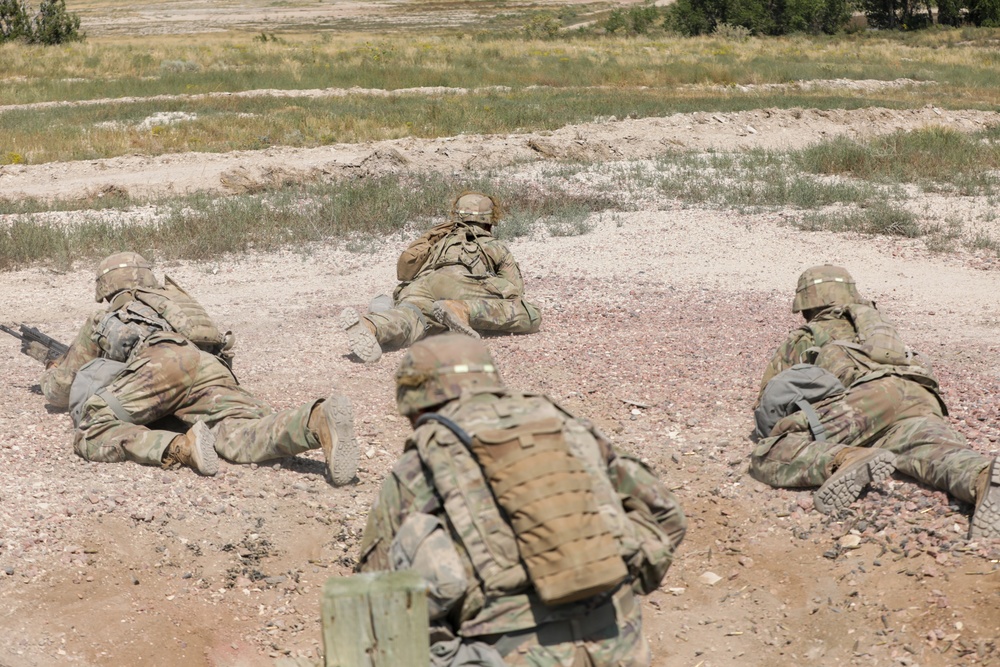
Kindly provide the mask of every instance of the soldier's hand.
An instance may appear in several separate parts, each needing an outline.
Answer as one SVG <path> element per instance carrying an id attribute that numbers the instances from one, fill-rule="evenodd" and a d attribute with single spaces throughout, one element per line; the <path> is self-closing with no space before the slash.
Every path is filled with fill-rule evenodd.
<path id="1" fill-rule="evenodd" d="M 22 341 L 21 350 L 22 353 L 44 364 L 49 360 L 49 349 L 45 346 L 35 341 Z"/>

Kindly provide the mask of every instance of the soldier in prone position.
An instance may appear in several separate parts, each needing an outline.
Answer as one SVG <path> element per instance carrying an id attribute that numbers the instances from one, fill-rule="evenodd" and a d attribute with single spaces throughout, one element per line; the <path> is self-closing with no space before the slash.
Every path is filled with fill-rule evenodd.
<path id="1" fill-rule="evenodd" d="M 869 484 L 885 479 L 895 470 L 975 506 L 969 530 L 969 539 L 1000 537 L 1000 464 L 970 448 L 964 438 L 945 419 L 947 411 L 930 367 L 901 341 L 894 326 L 869 301 L 861 298 L 849 273 L 843 268 L 826 265 L 809 268 L 800 276 L 791 311 L 802 313 L 807 324 L 793 331 L 775 353 L 761 381 L 761 398 L 765 398 L 772 380 L 776 385 L 796 364 L 810 364 L 831 374 L 843 385 L 842 390 L 784 417 L 762 434 L 751 456 L 750 473 L 755 479 L 775 487 L 820 487 L 814 495 L 816 508 L 825 513 L 839 512 L 853 502 Z"/>
<path id="2" fill-rule="evenodd" d="M 231 340 L 222 334 L 199 303 L 168 278 L 163 286 L 157 281 L 148 262 L 136 253 L 124 252 L 109 256 L 99 264 L 96 277 L 96 302 L 108 301 L 108 308 L 95 312 L 85 323 L 65 355 L 48 364 L 40 385 L 51 404 L 70 409 L 75 426 L 74 449 L 85 460 L 107 462 L 130 460 L 147 465 L 184 464 L 207 476 L 217 473 L 219 456 L 235 463 L 261 462 L 319 448 L 324 450 L 332 483 L 347 484 L 356 474 L 357 452 L 350 399 L 337 394 L 279 413 L 238 385 L 229 365 Z M 186 434 L 150 429 L 148 425 L 171 416 L 190 426 Z"/>
<path id="3" fill-rule="evenodd" d="M 561 667 L 635 667 L 650 664 L 650 653 L 641 631 L 640 595 L 658 588 L 686 531 L 686 519 L 674 495 L 641 463 L 616 451 L 587 421 L 577 419 L 544 396 L 516 393 L 506 388 L 484 343 L 458 334 L 444 334 L 410 347 L 396 375 L 398 408 L 415 426 L 402 456 L 384 482 L 371 510 L 363 537 L 359 571 L 415 569 L 428 582 L 433 667 L 526 665 Z"/>
<path id="4" fill-rule="evenodd" d="M 480 332 L 535 333 L 541 324 L 541 313 L 537 307 L 524 299 L 524 284 L 518 265 L 505 243 L 493 237 L 491 229 L 501 216 L 500 207 L 493 198 L 481 193 L 467 192 L 455 199 L 450 220 L 430 229 L 403 252 L 397 262 L 398 285 L 391 300 L 383 295 L 373 300 L 370 312 L 362 316 L 353 309 L 346 309 L 341 314 L 340 323 L 347 333 L 351 352 L 367 363 L 379 360 L 383 349 L 408 347 L 428 335 L 450 330 L 478 338 Z"/>

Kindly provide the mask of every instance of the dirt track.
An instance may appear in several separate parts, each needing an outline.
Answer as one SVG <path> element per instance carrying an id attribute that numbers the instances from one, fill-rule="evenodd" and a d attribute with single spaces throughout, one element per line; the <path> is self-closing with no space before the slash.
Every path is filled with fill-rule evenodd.
<path id="1" fill-rule="evenodd" d="M 0 166 L 0 189 L 8 198 L 83 198 L 111 185 L 137 196 L 198 191 L 236 192 L 289 179 L 338 179 L 346 177 L 375 176 L 402 170 L 456 172 L 488 169 L 544 159 L 567 159 L 598 162 L 652 158 L 670 149 L 793 149 L 840 135 L 860 137 L 938 125 L 969 132 L 1000 122 L 999 113 L 969 110 L 953 111 L 927 107 L 914 110 L 870 108 L 856 110 L 766 109 L 743 112 L 676 114 L 661 118 L 611 120 L 571 126 L 554 131 L 512 135 L 468 135 L 426 140 L 412 138 L 360 144 L 341 144 L 309 149 L 281 147 L 229 153 L 186 153 L 156 156 L 133 156 L 66 163 Z"/>
<path id="2" fill-rule="evenodd" d="M 968 509 L 900 478 L 858 504 L 858 513 L 839 523 L 812 512 L 808 494 L 768 489 L 745 476 L 755 384 L 771 350 L 797 321 L 787 312 L 796 276 L 806 266 L 829 261 L 849 266 L 865 295 L 876 299 L 911 343 L 935 361 L 955 423 L 983 453 L 998 454 L 1000 274 L 972 254 L 929 255 L 921 241 L 798 232 L 782 224 L 782 213 L 751 216 L 666 205 L 594 216 L 595 231 L 579 237 L 534 236 L 514 242 L 531 297 L 545 309 L 539 335 L 488 339 L 509 385 L 547 393 L 601 425 L 620 446 L 647 459 L 678 494 L 692 520 L 688 538 L 663 587 L 645 604 L 645 632 L 654 647 L 656 665 L 943 665 L 999 664 L 1000 545 L 965 543 Z M 207 263 L 158 266 L 194 293 L 220 322 L 239 333 L 237 371 L 246 387 L 282 409 L 338 389 L 354 399 L 364 460 L 356 486 L 327 488 L 316 455 L 259 467 L 224 466 L 217 479 L 136 466 L 85 463 L 72 454 L 69 419 L 49 412 L 37 388 L 39 368 L 9 341 L 2 367 L 7 386 L 0 403 L 0 665 L 270 665 L 277 656 L 318 656 L 318 590 L 328 576 L 349 573 L 372 495 L 397 456 L 408 429 L 393 408 L 392 377 L 400 352 L 370 367 L 352 363 L 334 319 L 344 305 L 364 307 L 371 296 L 393 285 L 395 258 L 407 239 L 392 237 L 369 254 L 350 253 L 337 244 Z M 404 170 L 506 168 L 515 181 L 557 158 L 627 162 L 676 148 L 796 147 L 838 134 L 858 135 L 939 124 L 970 130 L 998 121 L 997 113 L 929 110 L 761 111 L 602 122 L 531 135 L 451 138 L 212 155 L 190 154 L 0 169 L 0 188 L 6 196 L 75 197 L 111 185 L 139 194 L 205 189 L 224 192 L 286 174 L 340 178 Z M 0 310 L 5 321 L 26 321 L 67 342 L 93 306 L 91 268 L 59 274 L 40 268 L 0 274 Z M 851 529 L 860 537 L 858 548 L 837 547 Z M 711 586 L 701 579 L 707 571 L 722 578 Z"/>

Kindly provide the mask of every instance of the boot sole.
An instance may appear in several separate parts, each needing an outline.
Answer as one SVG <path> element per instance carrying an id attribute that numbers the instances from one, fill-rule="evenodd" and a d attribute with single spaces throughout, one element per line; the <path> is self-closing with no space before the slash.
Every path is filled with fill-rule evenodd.
<path id="1" fill-rule="evenodd" d="M 371 363 L 377 361 L 382 356 L 382 350 L 376 336 L 361 321 L 361 317 L 356 310 L 349 308 L 342 311 L 338 322 L 348 335 L 348 344 L 351 352 L 365 363 Z"/>
<path id="2" fill-rule="evenodd" d="M 991 462 L 989 469 L 990 480 L 986 495 L 977 505 L 970 524 L 968 539 L 979 539 L 1000 538 L 1000 467 L 997 463 L 997 458 Z"/>
<path id="3" fill-rule="evenodd" d="M 197 422 L 192 428 L 195 438 L 191 451 L 191 456 L 194 470 L 203 476 L 214 476 L 218 473 L 220 464 L 218 455 L 215 449 L 215 435 L 204 422 Z"/>
<path id="4" fill-rule="evenodd" d="M 346 396 L 338 395 L 332 395 L 323 404 L 324 413 L 331 433 L 335 434 L 336 441 L 331 448 L 327 462 L 330 480 L 334 486 L 342 486 L 351 482 L 355 477 L 357 470 L 359 451 L 354 429 L 352 404 Z"/>
<path id="5" fill-rule="evenodd" d="M 813 495 L 815 509 L 824 514 L 837 514 L 851 505 L 870 484 L 878 483 L 890 477 L 895 470 L 895 457 L 890 451 L 873 449 L 869 457 L 838 469 Z"/>
<path id="6" fill-rule="evenodd" d="M 466 335 L 476 339 L 481 339 L 480 334 L 463 321 L 456 317 L 448 310 L 435 304 L 432 309 L 433 317 L 442 324 L 452 331 Z"/>

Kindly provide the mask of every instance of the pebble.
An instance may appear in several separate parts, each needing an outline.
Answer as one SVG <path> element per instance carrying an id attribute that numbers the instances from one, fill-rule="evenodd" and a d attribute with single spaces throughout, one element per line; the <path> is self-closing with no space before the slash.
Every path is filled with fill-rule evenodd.
<path id="1" fill-rule="evenodd" d="M 699 577 L 699 581 L 709 586 L 713 586 L 717 583 L 723 578 L 711 571 L 707 571 Z"/>
<path id="2" fill-rule="evenodd" d="M 838 543 L 841 549 L 858 549 L 861 543 L 861 536 L 850 534 L 842 536 Z"/>

